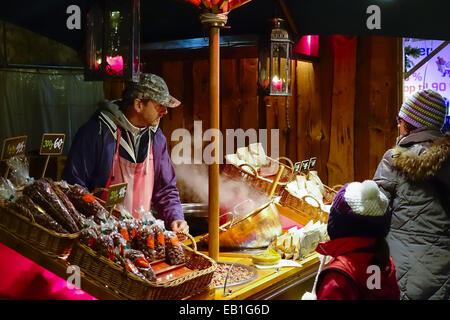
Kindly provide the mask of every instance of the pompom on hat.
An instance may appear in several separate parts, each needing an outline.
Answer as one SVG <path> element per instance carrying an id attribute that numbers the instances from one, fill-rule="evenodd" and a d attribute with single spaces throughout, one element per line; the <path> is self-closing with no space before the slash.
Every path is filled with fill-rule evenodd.
<path id="1" fill-rule="evenodd" d="M 346 237 L 385 237 L 388 233 L 390 229 L 391 215 L 387 212 L 389 201 L 385 195 L 380 190 L 375 182 L 371 180 L 367 180 L 361 183 L 359 182 L 346 183 L 337 193 L 331 206 L 327 229 L 330 239 Z"/>
<path id="2" fill-rule="evenodd" d="M 430 89 L 425 89 L 414 93 L 401 107 L 398 116 L 415 127 L 418 128 L 427 128 L 439 130 L 444 123 L 446 110 L 446 106 L 444 98 L 436 92 Z"/>

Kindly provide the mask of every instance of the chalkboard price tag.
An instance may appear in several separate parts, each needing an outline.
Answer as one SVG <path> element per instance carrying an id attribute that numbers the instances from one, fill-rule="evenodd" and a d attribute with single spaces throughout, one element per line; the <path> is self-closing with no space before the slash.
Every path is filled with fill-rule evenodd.
<path id="1" fill-rule="evenodd" d="M 28 137 L 26 136 L 17 136 L 19 137 L 14 137 L 5 139 L 3 143 L 3 147 L 1 156 L 1 160 L 6 160 L 13 157 L 17 155 L 24 154 L 26 150 L 26 146 Z"/>
<path id="2" fill-rule="evenodd" d="M 308 170 L 309 166 L 309 164 L 310 160 L 303 160 L 302 163 L 301 171 L 305 171 Z"/>
<path id="3" fill-rule="evenodd" d="M 302 167 L 301 164 L 301 162 L 296 162 L 294 165 L 294 173 L 295 173 L 299 172 Z"/>
<path id="4" fill-rule="evenodd" d="M 62 154 L 64 146 L 65 138 L 65 134 L 61 134 L 45 133 L 42 137 L 40 151 L 40 155 L 58 155 Z"/>
<path id="5" fill-rule="evenodd" d="M 121 183 L 119 184 L 111 185 L 108 189 L 106 202 L 105 205 L 107 207 L 113 206 L 124 201 L 127 189 L 127 183 Z"/>
<path id="6" fill-rule="evenodd" d="M 313 169 L 316 163 L 317 158 L 315 157 L 311 158 L 310 157 L 309 164 L 309 168 L 307 169 L 311 170 Z"/>

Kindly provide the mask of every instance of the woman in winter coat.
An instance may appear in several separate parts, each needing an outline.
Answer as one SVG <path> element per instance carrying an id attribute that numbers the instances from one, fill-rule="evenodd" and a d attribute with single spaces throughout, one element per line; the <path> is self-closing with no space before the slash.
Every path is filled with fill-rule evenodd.
<path id="1" fill-rule="evenodd" d="M 390 216 L 387 211 L 388 205 L 388 200 L 380 190 L 374 181 L 367 180 L 362 183 L 355 182 L 344 185 L 335 196 L 330 212 L 327 228 L 330 241 L 319 243 L 316 250 L 321 255 L 321 263 L 312 294 L 308 293 L 303 296 L 304 300 L 314 299 L 321 300 L 399 300 L 400 294 L 395 275 L 395 267 L 389 253 L 389 248 L 384 238 L 388 233 L 390 225 Z M 332 256 L 331 262 L 322 270 L 324 259 Z"/>
<path id="2" fill-rule="evenodd" d="M 391 250 L 391 254 L 397 269 L 397 277 L 401 293 L 401 299 L 450 299 L 450 217 L 449 212 L 450 190 L 450 135 L 444 136 L 440 131 L 445 115 L 445 103 L 443 97 L 431 90 L 423 90 L 416 93 L 402 105 L 397 118 L 400 134 L 395 147 L 387 151 L 380 162 L 373 179 L 389 199 L 389 205 L 392 216 L 391 230 L 387 238 Z"/>

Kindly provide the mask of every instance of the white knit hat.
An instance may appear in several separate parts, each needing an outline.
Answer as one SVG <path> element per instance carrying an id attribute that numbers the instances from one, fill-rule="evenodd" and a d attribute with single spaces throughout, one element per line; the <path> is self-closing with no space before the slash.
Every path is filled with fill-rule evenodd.
<path id="1" fill-rule="evenodd" d="M 354 213 L 365 216 L 383 216 L 385 213 L 389 202 L 386 196 L 379 190 L 378 186 L 374 181 L 370 180 L 365 180 L 363 183 L 357 182 L 350 183 L 347 187 L 344 196 L 345 200 Z"/>

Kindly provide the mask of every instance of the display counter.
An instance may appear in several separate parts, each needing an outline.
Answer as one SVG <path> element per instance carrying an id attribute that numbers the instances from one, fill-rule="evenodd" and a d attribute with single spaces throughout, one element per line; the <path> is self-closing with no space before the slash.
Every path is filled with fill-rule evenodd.
<path id="1" fill-rule="evenodd" d="M 227 287 L 224 295 L 224 288 L 214 289 L 213 287 L 201 294 L 194 296 L 184 298 L 186 299 L 205 300 L 240 300 L 249 299 L 253 300 L 274 299 L 285 296 L 292 298 L 297 298 L 301 296 L 302 291 L 309 290 L 312 285 L 311 281 L 314 277 L 318 268 L 318 257 L 316 253 L 299 262 L 303 265 L 300 267 L 287 267 L 264 269 L 257 269 L 257 277 L 253 281 L 240 285 Z M 27 258 L 63 279 L 67 279 L 70 275 L 68 272 L 69 263 L 64 259 L 47 256 L 23 240 L 0 228 L 0 242 Z M 105 300 L 125 299 L 112 290 L 81 272 L 81 289 L 98 299 Z M 220 253 L 219 261 L 243 264 L 248 266 L 252 264 L 248 254 L 232 253 Z"/>

